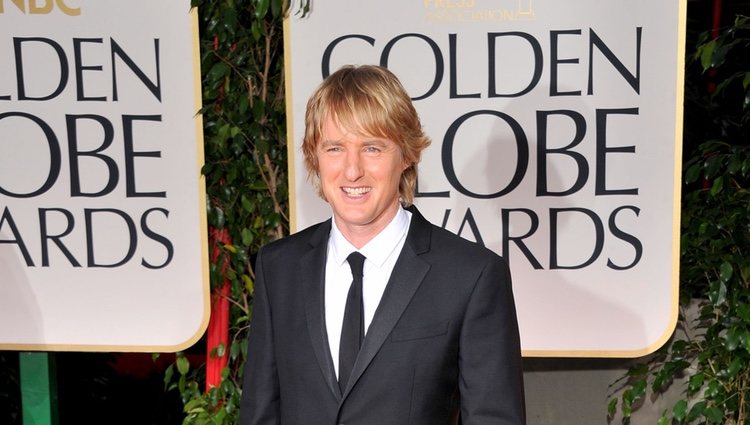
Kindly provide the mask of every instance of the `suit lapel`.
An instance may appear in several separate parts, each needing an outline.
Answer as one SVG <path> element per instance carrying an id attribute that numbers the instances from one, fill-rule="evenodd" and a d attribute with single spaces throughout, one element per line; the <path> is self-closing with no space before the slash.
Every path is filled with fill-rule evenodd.
<path id="1" fill-rule="evenodd" d="M 325 268 L 327 252 L 327 242 L 330 231 L 331 222 L 330 220 L 321 224 L 310 240 L 311 249 L 300 259 L 301 278 L 305 293 L 305 310 L 309 334 L 316 360 L 329 388 L 337 399 L 341 397 L 332 362 L 325 321 L 324 292 Z"/>
<path id="2" fill-rule="evenodd" d="M 419 258 L 419 254 L 426 252 L 429 248 L 431 226 L 414 207 L 410 207 L 412 218 L 408 235 L 372 321 L 369 327 L 342 398 L 345 399 L 373 359 L 398 321 L 422 282 L 430 268 L 428 263 Z"/>

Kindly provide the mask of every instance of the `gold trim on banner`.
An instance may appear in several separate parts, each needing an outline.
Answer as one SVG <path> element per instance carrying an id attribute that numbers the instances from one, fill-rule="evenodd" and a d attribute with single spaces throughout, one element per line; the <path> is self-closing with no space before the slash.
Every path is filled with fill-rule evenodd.
<path id="1" fill-rule="evenodd" d="M 285 90 L 287 137 L 287 163 L 289 218 L 289 226 L 290 234 L 297 232 L 296 216 L 297 212 L 296 199 L 297 195 L 296 186 L 296 170 L 295 166 L 296 142 L 294 134 L 294 105 L 292 91 L 292 64 L 290 24 L 291 15 L 289 12 L 283 21 L 284 66 Z"/>
<path id="2" fill-rule="evenodd" d="M 199 209 L 202 259 L 201 261 L 203 288 L 203 309 L 201 322 L 194 334 L 183 342 L 173 345 L 127 345 L 97 344 L 0 344 L 0 349 L 4 350 L 27 351 L 74 351 L 97 352 L 140 352 L 161 353 L 181 351 L 195 344 L 205 332 L 208 326 L 210 314 L 210 289 L 208 251 L 208 241 L 205 179 L 201 172 L 204 161 L 204 145 L 202 116 L 199 111 L 202 105 L 201 74 L 200 67 L 200 48 L 199 25 L 197 8 L 193 8 L 189 11 L 193 36 L 192 50 L 194 79 L 195 113 L 194 117 L 196 136 L 196 171 L 199 176 L 199 205 L 195 205 Z"/>
<path id="3" fill-rule="evenodd" d="M 664 332 L 654 343 L 639 350 L 611 351 L 564 350 L 558 351 L 530 350 L 522 350 L 523 357 L 574 357 L 621 358 L 635 358 L 645 356 L 652 353 L 662 347 L 672 335 L 677 324 L 679 308 L 680 239 L 682 160 L 683 108 L 685 65 L 686 19 L 687 0 L 679 0 L 678 17 L 677 42 L 676 51 L 677 55 L 675 111 L 674 164 L 673 217 L 672 260 L 672 304 L 669 325 Z"/>
<path id="4" fill-rule="evenodd" d="M 680 229 L 681 199 L 683 111 L 687 0 L 678 0 L 678 21 L 676 43 L 676 69 L 675 118 L 673 176 L 673 207 L 671 292 L 672 298 L 669 321 L 662 335 L 651 344 L 639 349 L 631 350 L 523 350 L 521 354 L 525 357 L 560 357 L 583 358 L 634 358 L 647 355 L 655 351 L 667 342 L 672 335 L 677 324 L 679 303 Z M 294 127 L 292 81 L 291 18 L 287 17 L 284 22 L 285 76 L 287 123 L 287 138 L 289 178 L 290 232 L 297 232 L 296 213 L 296 183 Z M 528 0 L 528 11 L 535 15 L 532 1 Z M 522 1 L 518 0 L 518 7 L 521 12 Z"/>
<path id="5" fill-rule="evenodd" d="M 192 48 L 193 58 L 194 89 L 195 113 L 194 117 L 196 136 L 196 172 L 198 176 L 199 201 L 197 207 L 199 212 L 201 248 L 201 263 L 203 287 L 203 313 L 201 323 L 193 336 L 182 343 L 171 347 L 168 351 L 181 351 L 195 344 L 205 332 L 209 323 L 211 302 L 209 268 L 207 210 L 205 177 L 202 173 L 202 168 L 205 162 L 204 151 L 204 139 L 202 113 L 200 111 L 202 107 L 201 69 L 199 18 L 197 6 L 190 9 L 193 38 Z"/>

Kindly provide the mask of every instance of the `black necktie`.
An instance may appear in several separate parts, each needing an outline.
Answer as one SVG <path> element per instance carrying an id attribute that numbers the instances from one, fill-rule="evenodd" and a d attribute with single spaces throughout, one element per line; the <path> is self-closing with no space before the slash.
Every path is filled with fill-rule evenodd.
<path id="1" fill-rule="evenodd" d="M 347 258 L 353 277 L 353 281 L 349 290 L 346 303 L 340 342 L 339 357 L 339 386 L 342 393 L 345 389 L 364 337 L 364 321 L 362 291 L 362 287 L 363 269 L 365 257 L 358 252 L 353 252 Z"/>

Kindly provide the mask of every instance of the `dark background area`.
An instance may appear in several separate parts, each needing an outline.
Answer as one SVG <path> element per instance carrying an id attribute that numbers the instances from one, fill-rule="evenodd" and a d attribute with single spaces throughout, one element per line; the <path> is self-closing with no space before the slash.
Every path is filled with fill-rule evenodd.
<path id="1" fill-rule="evenodd" d="M 163 373 L 169 362 L 175 360 L 173 355 L 162 355 L 155 361 L 149 353 L 96 353 L 61 352 L 49 354 L 57 376 L 57 400 L 59 425 L 72 424 L 101 423 L 112 425 L 177 425 L 182 423 L 182 405 L 177 391 L 165 391 Z M 19 357 L 17 352 L 0 351 L 0 425 L 22 425 L 20 384 L 18 375 Z"/>

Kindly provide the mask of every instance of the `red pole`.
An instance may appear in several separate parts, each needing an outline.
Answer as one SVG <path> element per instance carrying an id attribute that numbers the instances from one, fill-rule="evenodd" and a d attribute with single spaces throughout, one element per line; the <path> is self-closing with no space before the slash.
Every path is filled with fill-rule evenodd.
<path id="1" fill-rule="evenodd" d="M 230 283 L 225 274 L 228 264 L 228 258 L 221 257 L 221 245 L 231 244 L 231 238 L 226 228 L 222 229 L 212 228 L 209 233 L 212 248 L 211 257 L 211 263 L 215 265 L 217 261 L 221 261 L 220 268 L 221 274 L 224 278 L 222 285 L 213 290 L 211 298 L 211 314 L 208 326 L 207 335 L 206 385 L 205 389 L 207 393 L 211 388 L 219 386 L 221 382 L 221 372 L 227 365 L 228 360 L 229 320 L 229 307 Z M 224 348 L 224 354 L 219 356 L 216 350 L 222 344 Z"/>
<path id="2" fill-rule="evenodd" d="M 713 0 L 713 7 L 712 22 L 711 33 L 712 39 L 718 38 L 720 34 L 721 19 L 722 11 L 722 0 Z M 716 69 L 710 69 L 709 72 L 708 86 L 707 88 L 709 94 L 713 94 L 716 89 L 716 85 L 714 79 L 717 73 Z"/>
<path id="3" fill-rule="evenodd" d="M 711 35 L 712 39 L 717 39 L 720 34 L 720 30 L 722 10 L 722 0 L 713 0 L 713 9 L 712 18 Z M 711 68 L 708 72 L 707 91 L 710 96 L 715 92 L 717 87 L 715 81 L 714 81 L 718 71 L 714 68 Z M 712 187 L 712 182 L 704 178 L 703 181 L 703 188 L 708 189 Z"/>
<path id="4" fill-rule="evenodd" d="M 713 5 L 714 6 L 713 10 L 712 33 L 712 38 L 717 38 L 720 32 L 719 29 L 721 24 L 722 6 L 722 0 L 714 0 Z"/>

